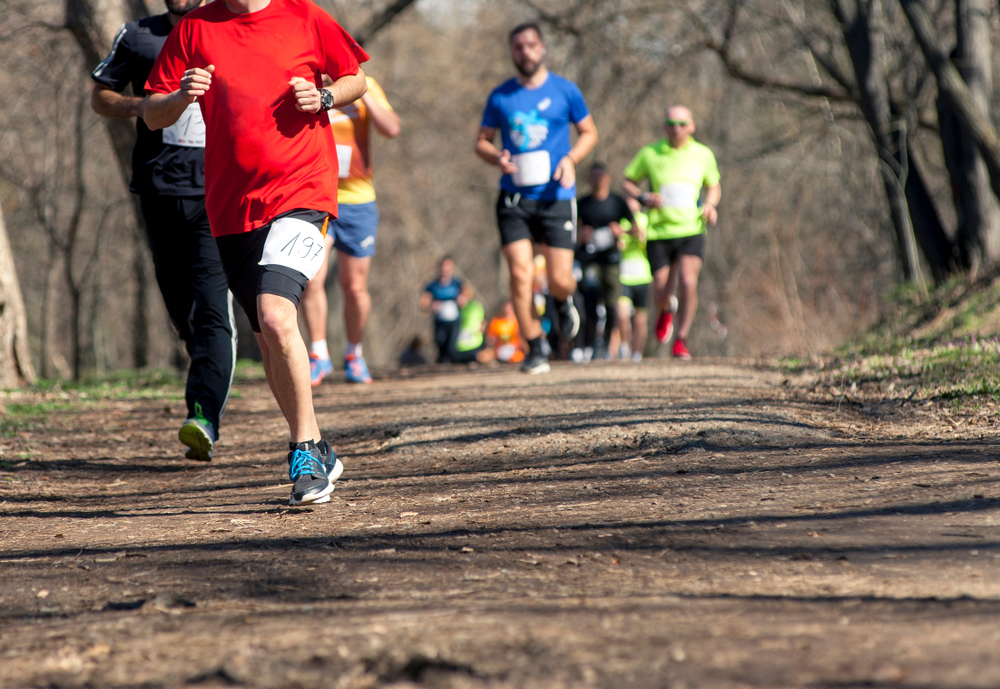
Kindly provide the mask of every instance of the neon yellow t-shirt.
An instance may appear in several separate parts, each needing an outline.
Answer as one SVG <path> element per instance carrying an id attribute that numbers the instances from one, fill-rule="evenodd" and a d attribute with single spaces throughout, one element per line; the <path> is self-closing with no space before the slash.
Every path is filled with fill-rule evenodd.
<path id="1" fill-rule="evenodd" d="M 373 202 L 376 198 L 373 179 L 371 140 L 371 125 L 368 108 L 360 98 L 352 104 L 343 108 L 329 111 L 329 116 L 335 141 L 337 145 L 340 168 L 340 178 L 338 188 L 338 202 L 342 204 L 355 205 Z M 374 100 L 384 108 L 392 110 L 381 87 L 372 77 L 366 77 L 368 90 Z"/>
<path id="2" fill-rule="evenodd" d="M 659 193 L 663 198 L 663 207 L 649 210 L 649 226 L 647 230 L 647 240 L 655 240 L 681 238 L 704 233 L 707 227 L 698 204 L 702 188 L 716 185 L 721 180 L 716 160 L 710 149 L 691 138 L 681 149 L 674 149 L 665 138 L 657 142 L 643 147 L 625 169 L 625 177 L 637 184 L 645 179 L 649 180 L 651 192 Z"/>
<path id="3" fill-rule="evenodd" d="M 621 284 L 629 286 L 649 284 L 653 278 L 647 256 L 646 245 L 646 240 L 641 240 L 627 233 L 632 228 L 632 224 L 626 219 L 622 219 L 619 224 L 626 233 L 620 236 L 622 245 L 619 272 L 619 280 Z M 642 212 L 634 214 L 637 223 L 640 228 L 648 230 L 648 216 Z"/>

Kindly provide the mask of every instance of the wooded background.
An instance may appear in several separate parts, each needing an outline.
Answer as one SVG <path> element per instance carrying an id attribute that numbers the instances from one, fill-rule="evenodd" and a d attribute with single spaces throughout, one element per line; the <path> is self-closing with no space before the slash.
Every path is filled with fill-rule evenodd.
<path id="1" fill-rule="evenodd" d="M 691 349 L 698 355 L 783 355 L 824 351 L 877 318 L 884 295 L 900 283 L 921 290 L 954 274 L 994 270 L 1000 258 L 1000 144 L 993 125 L 993 50 L 998 34 L 998 6 L 981 0 L 593 0 L 319 0 L 370 52 L 366 72 L 378 79 L 404 122 L 399 138 L 375 143 L 376 184 L 382 220 L 370 284 L 374 306 L 365 341 L 366 356 L 375 368 L 389 367 L 414 334 L 429 334 L 429 318 L 418 310 L 419 295 L 441 255 L 450 253 L 490 311 L 503 300 L 503 268 L 494 216 L 498 171 L 477 159 L 472 149 L 485 99 L 493 87 L 513 75 L 505 36 L 518 21 L 538 20 L 547 32 L 549 68 L 579 83 L 602 136 L 591 160 L 607 162 L 617 178 L 639 147 L 661 137 L 664 108 L 685 103 L 695 112 L 698 139 L 714 149 L 723 177 L 719 224 L 711 229 Z M 107 122 L 90 111 L 90 71 L 107 52 L 120 23 L 165 8 L 150 0 L 3 0 L 0 29 L 0 200 L 10 248 L 0 242 L 0 386 L 40 376 L 69 378 L 129 367 L 184 365 L 184 357 L 164 311 L 123 163 L 131 147 L 132 121 Z M 342 346 L 341 303 L 335 280 L 329 280 L 331 344 Z M 708 324 L 712 307 L 729 330 L 723 341 Z M 245 330 L 241 354 L 253 355 Z"/>

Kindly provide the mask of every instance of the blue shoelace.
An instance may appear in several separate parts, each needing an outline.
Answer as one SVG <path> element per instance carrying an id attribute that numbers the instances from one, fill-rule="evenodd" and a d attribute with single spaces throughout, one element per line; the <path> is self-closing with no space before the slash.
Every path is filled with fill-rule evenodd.
<path id="1" fill-rule="evenodd" d="M 289 478 L 293 483 L 304 474 L 321 475 L 325 475 L 325 471 L 321 462 L 314 457 L 311 453 L 297 448 L 293 453 L 289 467 Z"/>

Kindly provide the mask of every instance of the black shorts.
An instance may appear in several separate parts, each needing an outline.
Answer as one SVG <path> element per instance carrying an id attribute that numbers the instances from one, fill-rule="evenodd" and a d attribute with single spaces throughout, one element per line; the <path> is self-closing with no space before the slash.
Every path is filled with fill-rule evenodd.
<path id="1" fill-rule="evenodd" d="M 619 298 L 619 302 L 626 300 L 637 310 L 647 309 L 648 303 L 649 287 L 651 283 L 647 283 L 639 285 L 621 285 L 621 295 Z"/>
<path id="2" fill-rule="evenodd" d="M 525 238 L 543 245 L 555 248 L 574 249 L 576 244 L 576 228 L 577 224 L 576 199 L 560 200 L 538 200 L 522 198 L 519 194 L 511 194 L 505 191 L 501 191 L 496 207 L 502 247 Z"/>
<path id="3" fill-rule="evenodd" d="M 244 233 L 217 237 L 216 241 L 230 291 L 246 313 L 254 332 L 261 332 L 258 315 L 257 298 L 260 294 L 272 294 L 286 298 L 298 306 L 308 279 L 304 274 L 296 270 L 278 265 L 259 265 L 271 225 L 265 227 Z M 329 214 L 319 211 L 298 209 L 281 214 L 277 217 L 292 217 L 309 222 L 324 230 Z"/>
<path id="4" fill-rule="evenodd" d="M 681 256 L 696 256 L 703 259 L 705 251 L 705 233 L 675 239 L 657 240 L 648 240 L 647 245 L 647 254 L 651 269 L 655 273 L 660 269 L 673 263 Z"/>

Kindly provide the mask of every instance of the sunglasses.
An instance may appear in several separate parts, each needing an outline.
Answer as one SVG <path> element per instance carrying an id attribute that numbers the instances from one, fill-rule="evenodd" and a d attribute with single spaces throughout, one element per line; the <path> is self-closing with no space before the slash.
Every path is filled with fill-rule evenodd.
<path id="1" fill-rule="evenodd" d="M 688 120 L 678 120 L 666 119 L 665 122 L 666 126 L 671 127 L 680 127 L 688 125 L 691 122 Z"/>

